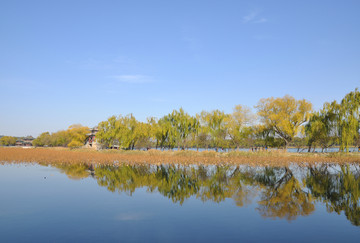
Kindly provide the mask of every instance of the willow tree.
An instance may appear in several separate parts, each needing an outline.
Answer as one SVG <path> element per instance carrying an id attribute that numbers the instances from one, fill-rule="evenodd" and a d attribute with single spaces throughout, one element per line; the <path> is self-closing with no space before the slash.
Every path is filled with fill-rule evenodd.
<path id="1" fill-rule="evenodd" d="M 196 115 L 191 118 L 191 131 L 189 145 L 191 147 L 196 147 L 198 151 L 199 147 L 199 144 L 197 142 L 198 137 L 201 132 L 201 127 L 199 117 L 197 113 Z"/>
<path id="2" fill-rule="evenodd" d="M 341 103 L 337 106 L 338 116 L 338 125 L 340 141 L 340 151 L 344 151 L 348 152 L 350 144 L 351 146 L 359 135 L 359 124 L 360 116 L 359 118 L 360 106 L 360 93 L 357 88 L 355 91 L 349 93 L 342 99 Z"/>
<path id="3" fill-rule="evenodd" d="M 251 127 L 252 132 L 248 144 L 252 146 L 269 147 L 275 147 L 280 148 L 278 147 L 283 147 L 284 143 L 284 140 L 275 137 L 275 133 L 274 130 L 261 124 L 257 124 Z"/>
<path id="4" fill-rule="evenodd" d="M 156 136 L 155 134 L 157 141 L 157 145 L 161 147 L 162 148 L 167 147 L 171 149 L 175 148 L 177 135 L 177 130 L 175 126 L 173 126 L 173 121 L 174 119 L 171 113 L 158 120 L 157 125 Z"/>
<path id="5" fill-rule="evenodd" d="M 304 99 L 302 100 L 297 100 L 293 97 L 287 95 L 281 98 L 272 98 L 261 99 L 256 107 L 258 111 L 257 113 L 264 125 L 269 129 L 273 130 L 285 143 L 286 148 L 296 135 L 303 132 L 302 125 L 309 120 L 312 109 L 312 104 Z"/>
<path id="6" fill-rule="evenodd" d="M 135 117 L 131 114 L 117 117 L 113 116 L 106 121 L 100 122 L 98 126 L 99 131 L 96 136 L 99 141 L 107 147 L 110 147 L 117 144 L 121 147 L 125 149 L 129 149 L 133 150 L 138 143 L 142 143 L 138 146 L 139 148 L 143 145 L 147 147 L 149 146 L 148 140 L 150 140 L 151 134 L 150 124 L 145 123 L 137 121 Z"/>
<path id="7" fill-rule="evenodd" d="M 249 107 L 244 106 L 240 105 L 238 105 L 234 107 L 233 112 L 229 117 L 227 125 L 228 131 L 228 133 L 231 139 L 231 143 L 233 147 L 239 148 L 240 145 L 244 145 L 245 144 L 247 139 L 250 135 L 251 134 L 251 130 L 250 128 L 253 123 L 255 119 L 254 115 L 251 111 Z"/>
<path id="8" fill-rule="evenodd" d="M 170 120 L 172 127 L 177 131 L 175 132 L 176 136 L 176 143 L 178 147 L 179 150 L 180 148 L 184 149 L 189 143 L 189 139 L 190 141 L 192 133 L 196 134 L 198 130 L 199 125 L 199 121 L 194 117 L 191 116 L 187 113 L 181 108 L 179 110 L 175 110 L 170 114 L 168 115 L 172 118 Z"/>
<path id="9" fill-rule="evenodd" d="M 215 111 L 207 112 L 205 111 L 201 112 L 201 125 L 207 128 L 207 130 L 211 136 L 212 147 L 213 145 L 215 148 L 218 152 L 218 148 L 226 146 L 227 127 L 227 123 L 229 118 L 229 115 L 224 113 L 223 111 L 217 110 L 213 110 Z"/>
<path id="10" fill-rule="evenodd" d="M 67 131 L 68 132 L 71 139 L 67 146 L 71 148 L 80 147 L 84 145 L 87 135 L 88 131 L 89 133 L 89 128 L 85 126 L 83 126 L 79 124 L 75 124 L 75 125 L 70 126 Z"/>
<path id="11" fill-rule="evenodd" d="M 39 147 L 46 146 L 50 146 L 51 144 L 51 140 L 52 138 L 49 132 L 43 132 L 45 133 L 41 133 L 36 139 L 34 139 L 32 144 L 35 146 L 41 146 Z"/>
<path id="12" fill-rule="evenodd" d="M 162 140 L 163 134 L 161 130 L 161 128 L 157 118 L 155 117 L 148 117 L 147 119 L 148 129 L 150 130 L 148 130 L 150 138 L 151 141 L 155 141 L 155 148 L 157 149 L 160 145 Z"/>
<path id="13" fill-rule="evenodd" d="M 120 126 L 119 121 L 116 116 L 111 116 L 107 121 L 103 121 L 98 124 L 98 132 L 96 135 L 98 141 L 106 147 L 110 147 L 114 145 L 116 143 L 117 139 L 117 135 L 120 131 Z"/>
<path id="14" fill-rule="evenodd" d="M 321 146 L 322 149 L 325 149 L 335 144 L 338 140 L 336 134 L 336 125 L 338 117 L 334 109 L 337 109 L 338 105 L 334 103 L 325 103 L 323 107 L 320 111 L 313 113 L 309 121 L 305 126 L 305 131 L 308 148 L 308 152 L 310 152 L 312 146 Z"/>
<path id="15" fill-rule="evenodd" d="M 148 126 L 144 123 L 136 120 L 136 118 L 131 114 L 130 114 L 124 117 L 119 117 L 119 128 L 118 133 L 116 136 L 120 146 L 126 149 L 133 150 L 139 141 L 145 142 L 143 141 L 149 138 L 149 133 Z"/>
<path id="16" fill-rule="evenodd" d="M 138 132 L 138 137 L 136 143 L 134 144 L 135 148 L 139 149 L 144 148 L 149 149 L 152 147 L 153 141 L 152 139 L 153 135 L 152 130 L 152 126 L 149 122 L 143 123 L 145 122 L 139 122 L 137 130 Z"/>
<path id="17" fill-rule="evenodd" d="M 198 126 L 197 129 L 196 135 L 194 132 L 193 135 L 193 141 L 197 150 L 200 148 L 205 148 L 206 150 L 209 148 L 211 140 L 210 142 L 211 135 L 210 137 L 209 127 L 207 127 L 205 123 L 201 114 L 205 114 L 203 113 L 200 114 L 196 114 L 196 120 L 198 121 L 197 126 Z"/>

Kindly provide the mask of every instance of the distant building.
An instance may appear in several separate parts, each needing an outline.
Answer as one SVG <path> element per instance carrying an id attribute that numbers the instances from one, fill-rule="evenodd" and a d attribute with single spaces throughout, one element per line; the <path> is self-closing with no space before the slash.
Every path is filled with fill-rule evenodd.
<path id="1" fill-rule="evenodd" d="M 21 138 L 16 141 L 15 146 L 28 147 L 32 146 L 32 143 L 34 139 L 32 136 L 29 136 Z"/>
<path id="2" fill-rule="evenodd" d="M 96 134 L 98 131 L 98 127 L 94 127 L 89 129 L 90 133 L 87 134 L 87 138 L 85 143 L 85 147 L 88 148 L 99 149 L 101 144 L 97 143 L 96 138 Z"/>

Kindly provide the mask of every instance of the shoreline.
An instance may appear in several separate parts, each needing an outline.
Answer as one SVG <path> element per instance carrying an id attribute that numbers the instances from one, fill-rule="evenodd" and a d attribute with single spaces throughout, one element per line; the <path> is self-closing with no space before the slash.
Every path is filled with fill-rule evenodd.
<path id="1" fill-rule="evenodd" d="M 101 164 L 105 165 L 124 164 L 179 164 L 188 165 L 193 164 L 202 165 L 239 165 L 262 166 L 287 166 L 294 163 L 302 165 L 307 165 L 321 163 L 328 163 L 343 164 L 360 163 L 360 153 L 290 153 L 283 151 L 261 152 L 226 152 L 204 151 L 199 152 L 195 151 L 161 151 L 157 150 L 141 151 L 105 150 L 98 151 L 90 149 L 47 148 L 27 148 L 25 149 L 17 147 L 0 147 L 0 163 L 46 163 L 50 164 L 54 163 L 85 164 Z"/>

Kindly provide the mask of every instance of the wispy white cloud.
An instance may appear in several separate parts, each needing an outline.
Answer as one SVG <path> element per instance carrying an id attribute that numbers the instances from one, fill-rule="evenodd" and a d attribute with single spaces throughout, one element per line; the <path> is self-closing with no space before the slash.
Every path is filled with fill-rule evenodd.
<path id="1" fill-rule="evenodd" d="M 127 83 L 136 84 L 145 83 L 149 83 L 153 81 L 149 76 L 142 75 L 137 74 L 133 75 L 115 75 L 110 77 L 114 79 L 118 82 Z"/>
<path id="2" fill-rule="evenodd" d="M 254 20 L 253 23 L 264 23 L 268 21 L 266 18 L 259 18 L 261 19 Z"/>
<path id="3" fill-rule="evenodd" d="M 251 11 L 247 14 L 248 15 L 243 16 L 243 23 L 264 23 L 268 21 L 267 18 L 260 16 L 260 13 L 262 12 L 255 10 Z"/>
<path id="4" fill-rule="evenodd" d="M 246 23 L 253 21 L 254 19 L 258 14 L 258 12 L 256 11 L 252 11 L 245 16 L 243 16 L 243 22 Z"/>

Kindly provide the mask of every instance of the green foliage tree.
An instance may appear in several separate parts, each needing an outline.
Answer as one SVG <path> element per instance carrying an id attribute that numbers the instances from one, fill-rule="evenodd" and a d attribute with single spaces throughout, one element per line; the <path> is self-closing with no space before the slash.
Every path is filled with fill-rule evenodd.
<path id="1" fill-rule="evenodd" d="M 337 119 L 337 115 L 334 111 L 334 108 L 337 109 L 337 104 L 335 103 L 329 104 L 331 103 L 325 103 L 323 108 L 318 112 L 314 112 L 311 116 L 310 120 L 305 126 L 305 131 L 307 142 L 308 148 L 308 152 L 310 152 L 312 146 L 316 146 L 320 146 L 323 150 L 334 145 L 337 141 L 337 136 L 335 136 L 335 132 Z"/>
<path id="2" fill-rule="evenodd" d="M 158 122 L 157 137 L 159 141 L 159 146 L 162 148 L 169 147 L 167 148 L 173 149 L 176 145 L 177 131 L 176 127 L 173 126 L 172 123 L 173 118 L 171 114 L 168 114 L 161 118 Z"/>
<path id="3" fill-rule="evenodd" d="M 45 133 L 41 133 L 37 138 L 33 140 L 33 145 L 36 146 L 42 147 L 43 146 L 50 146 L 51 144 L 52 138 L 49 132 L 43 132 Z"/>
<path id="4" fill-rule="evenodd" d="M 209 132 L 209 128 L 206 126 L 204 122 L 202 122 L 201 114 L 196 114 L 197 123 L 196 126 L 197 126 L 196 133 L 193 133 L 193 138 L 195 146 L 197 149 L 202 148 L 208 149 L 210 145 L 211 141 L 211 137 Z"/>
<path id="5" fill-rule="evenodd" d="M 153 145 L 151 138 L 153 137 L 152 132 L 151 124 L 150 123 L 146 123 L 140 122 L 139 125 L 138 129 L 139 131 L 139 135 L 136 143 L 135 144 L 134 148 L 140 149 L 143 148 L 148 149 L 152 147 Z"/>
<path id="6" fill-rule="evenodd" d="M 120 131 L 120 125 L 118 120 L 115 116 L 111 116 L 107 121 L 103 121 L 98 124 L 98 131 L 96 135 L 98 141 L 106 147 L 110 147 L 114 145 L 117 141 L 117 135 Z"/>
<path id="7" fill-rule="evenodd" d="M 228 126 L 227 124 L 229 120 L 229 115 L 224 113 L 223 111 L 218 110 L 214 110 L 210 112 L 202 111 L 200 117 L 200 124 L 205 127 L 204 131 L 208 132 L 210 134 L 211 140 L 211 146 L 215 148 L 217 152 L 219 148 L 226 147 L 227 143 L 226 138 L 228 134 L 228 129 L 227 131 Z"/>
<path id="8" fill-rule="evenodd" d="M 340 142 L 340 150 L 348 152 L 349 150 L 349 146 L 353 145 L 353 144 L 359 135 L 359 125 L 360 115 L 359 117 L 360 109 L 360 93 L 357 88 L 355 91 L 349 93 L 344 97 L 339 105 L 335 109 L 338 113 L 338 127 Z"/>
<path id="9" fill-rule="evenodd" d="M 171 126 L 174 131 L 172 134 L 175 135 L 175 142 L 178 147 L 178 149 L 183 149 L 183 150 L 190 145 L 191 135 L 195 136 L 198 132 L 199 124 L 199 122 L 196 117 L 191 116 L 183 110 L 183 108 L 178 109 L 180 110 L 174 110 L 171 114 L 167 115 L 169 116 L 169 121 Z"/>
<path id="10" fill-rule="evenodd" d="M 121 148 L 128 149 L 133 149 L 141 144 L 148 146 L 149 139 L 152 135 L 152 132 L 156 134 L 157 133 L 150 128 L 151 124 L 144 123 L 137 121 L 133 115 L 131 114 L 123 117 L 119 116 L 118 118 L 114 116 L 110 117 L 107 121 L 100 122 L 98 125 L 98 129 L 97 138 L 99 142 L 105 145 L 105 147 L 111 147 L 118 144 Z"/>
<path id="11" fill-rule="evenodd" d="M 140 141 L 143 143 L 150 138 L 149 133 L 148 127 L 145 123 L 137 121 L 134 116 L 131 114 L 125 117 L 124 117 L 120 120 L 121 128 L 117 138 L 122 146 L 123 147 L 127 149 L 134 149 L 138 142 Z"/>

